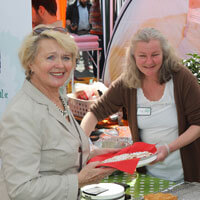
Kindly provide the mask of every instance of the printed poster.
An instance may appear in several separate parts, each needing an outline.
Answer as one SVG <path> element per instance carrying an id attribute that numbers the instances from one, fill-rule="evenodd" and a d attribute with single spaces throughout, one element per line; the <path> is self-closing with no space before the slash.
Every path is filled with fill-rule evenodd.
<path id="1" fill-rule="evenodd" d="M 21 87 L 25 78 L 24 71 L 22 68 L 18 58 L 18 50 L 24 37 L 30 32 L 32 28 L 31 9 L 31 0 L 19 0 L 15 1 L 11 0 L 0 0 L 0 11 L 1 15 L 0 20 L 0 118 L 10 100 L 16 93 Z"/>

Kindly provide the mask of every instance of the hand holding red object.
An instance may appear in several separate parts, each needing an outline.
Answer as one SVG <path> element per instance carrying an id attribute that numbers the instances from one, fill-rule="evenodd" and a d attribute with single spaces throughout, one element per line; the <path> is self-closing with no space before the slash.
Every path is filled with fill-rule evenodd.
<path id="1" fill-rule="evenodd" d="M 147 151 L 153 153 L 153 154 L 156 153 L 157 149 L 156 150 L 155 144 L 150 144 L 142 142 L 135 142 L 133 145 L 126 147 L 120 150 L 116 153 L 110 153 L 96 156 L 89 160 L 89 162 L 102 161 L 103 161 L 114 156 L 130 153 Z M 134 173 L 140 158 L 133 158 L 133 159 L 117 161 L 108 163 L 102 163 L 98 165 L 98 167 L 103 166 L 105 166 L 115 168 L 121 171 L 123 171 L 132 174 Z"/>

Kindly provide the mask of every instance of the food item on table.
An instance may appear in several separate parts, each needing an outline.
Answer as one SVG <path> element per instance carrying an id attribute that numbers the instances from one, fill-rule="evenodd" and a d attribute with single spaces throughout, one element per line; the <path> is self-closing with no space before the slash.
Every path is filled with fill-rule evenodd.
<path id="1" fill-rule="evenodd" d="M 103 132 L 100 136 L 99 139 L 100 140 L 95 141 L 94 145 L 100 148 L 123 148 L 129 146 L 133 144 L 133 140 L 132 140 L 130 128 L 127 126 L 122 126 L 114 125 L 114 123 L 116 124 L 117 122 L 112 122 L 113 124 L 112 126 L 109 122 L 106 126 L 108 128 L 104 129 L 98 129 Z M 105 126 L 104 124 L 103 126 Z M 99 126 L 99 123 L 98 124 Z"/>
<path id="2" fill-rule="evenodd" d="M 103 161 L 103 163 L 117 162 L 118 161 L 129 160 L 135 158 L 143 158 L 148 157 L 152 155 L 153 155 L 153 153 L 146 151 L 142 151 L 144 152 L 137 152 L 131 153 L 127 153 L 115 156 L 114 156 Z"/>
<path id="3" fill-rule="evenodd" d="M 144 196 L 144 200 L 178 200 L 178 197 L 169 193 L 163 193 L 159 192 L 161 193 L 148 194 Z"/>

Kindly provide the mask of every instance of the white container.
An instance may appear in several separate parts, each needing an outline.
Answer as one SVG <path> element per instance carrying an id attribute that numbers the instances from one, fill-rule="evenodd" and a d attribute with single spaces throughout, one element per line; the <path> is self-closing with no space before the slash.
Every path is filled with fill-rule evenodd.
<path id="1" fill-rule="evenodd" d="M 125 190 L 123 186 L 113 183 L 98 183 L 100 184 L 95 184 L 84 186 L 86 187 L 81 188 L 81 194 L 85 199 L 98 200 L 124 200 L 125 198 Z M 101 192 L 102 191 L 104 192 Z"/>

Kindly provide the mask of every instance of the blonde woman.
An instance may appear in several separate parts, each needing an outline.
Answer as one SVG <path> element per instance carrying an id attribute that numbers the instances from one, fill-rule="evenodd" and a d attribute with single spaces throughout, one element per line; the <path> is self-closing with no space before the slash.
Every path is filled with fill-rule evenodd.
<path id="1" fill-rule="evenodd" d="M 77 47 L 72 37 L 61 28 L 50 28 L 46 26 L 40 26 L 35 28 L 31 34 L 25 39 L 19 52 L 19 57 L 26 74 L 26 79 L 21 89 L 9 104 L 0 122 L 0 150 L 2 162 L 2 173 L 3 181 L 0 185 L 0 192 L 4 188 L 4 194 L 6 189 L 11 200 L 66 200 L 79 199 L 80 195 L 80 188 L 85 185 L 93 183 L 98 183 L 101 179 L 114 171 L 114 169 L 108 168 L 95 168 L 100 163 L 94 163 L 86 165 L 88 159 L 95 155 L 114 151 L 116 150 L 98 150 L 90 153 L 89 147 L 88 138 L 74 118 L 68 107 L 65 96 L 60 96 L 59 89 L 67 80 L 70 76 L 71 70 L 75 67 L 77 52 Z M 0 197 L 6 200 L 6 197 Z"/>

